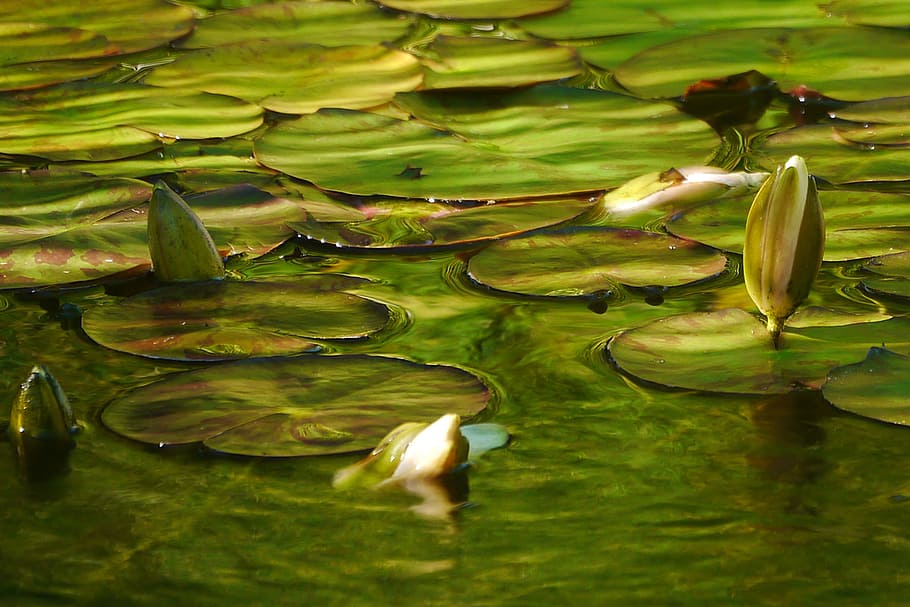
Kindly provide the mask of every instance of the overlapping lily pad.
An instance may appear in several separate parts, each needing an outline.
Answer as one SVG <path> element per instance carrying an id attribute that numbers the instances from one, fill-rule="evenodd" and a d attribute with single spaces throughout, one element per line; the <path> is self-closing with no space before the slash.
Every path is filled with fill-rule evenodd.
<path id="1" fill-rule="evenodd" d="M 907 134 L 910 130 L 910 119 L 906 119 L 903 123 L 854 125 L 846 124 L 835 125 L 823 124 L 802 126 L 775 134 L 756 144 L 751 153 L 748 162 L 755 170 L 785 161 L 791 154 L 798 153 L 804 157 L 814 173 L 825 180 L 836 184 L 883 181 L 907 181 L 906 167 L 910 156 Z M 910 111 L 910 104 L 907 97 L 902 97 L 901 101 L 906 111 Z"/>
<path id="2" fill-rule="evenodd" d="M 366 108 L 388 102 L 397 92 L 414 90 L 422 81 L 422 72 L 417 58 L 405 52 L 376 45 L 363 45 L 328 47 L 283 40 L 243 42 L 180 54 L 175 62 L 156 68 L 144 82 L 177 90 L 190 90 L 229 95 L 254 102 L 268 109 L 286 113 L 309 113 L 324 107 L 355 109 Z"/>
<path id="3" fill-rule="evenodd" d="M 525 0 L 521 3 L 509 0 L 381 0 L 380 4 L 389 8 L 441 18 L 450 19 L 483 19 L 487 20 L 515 18 L 555 11 L 568 5 L 570 0 Z"/>
<path id="4" fill-rule="evenodd" d="M 338 212 L 326 213 L 326 203 L 317 203 L 306 200 L 300 204 L 310 212 L 306 222 L 291 224 L 298 232 L 309 238 L 346 247 L 367 248 L 384 248 L 460 244 L 508 236 L 556 224 L 574 218 L 594 204 L 595 199 L 583 197 L 504 202 L 466 207 L 439 203 L 393 200 L 373 202 L 368 206 L 357 208 L 332 206 Z M 356 218 L 348 217 L 353 212 Z"/>
<path id="5" fill-rule="evenodd" d="M 3 229 L 9 236 L 0 248 L 0 288 L 8 288 L 69 283 L 97 279 L 149 265 L 145 205 L 134 199 L 150 190 L 144 185 L 124 199 L 125 210 L 98 218 L 91 213 L 73 213 L 69 219 L 53 205 L 66 209 L 73 198 L 51 198 L 51 210 L 33 220 L 26 233 L 11 220 L 10 227 Z M 286 224 L 304 219 L 305 213 L 298 205 L 255 189 L 242 187 L 223 189 L 188 201 L 208 229 L 222 254 L 245 253 L 257 255 L 267 252 L 294 234 Z M 116 182 L 99 182 L 97 209 L 104 211 L 111 202 L 119 206 L 118 192 L 124 185 Z M 124 180 L 127 187 L 134 183 Z"/>
<path id="6" fill-rule="evenodd" d="M 160 0 L 108 0 L 96 3 L 86 3 L 79 0 L 62 0 L 25 5 L 17 0 L 0 0 L 0 21 L 8 23 L 20 23 L 24 21 L 58 27 L 83 29 L 104 37 L 120 53 L 131 53 L 153 48 L 176 39 L 190 32 L 193 26 L 194 12 L 188 7 Z"/>
<path id="7" fill-rule="evenodd" d="M 868 261 L 864 267 L 878 277 L 864 278 L 861 283 L 861 288 L 874 296 L 883 296 L 904 301 L 910 300 L 910 251 L 881 257 Z"/>
<path id="8" fill-rule="evenodd" d="M 681 95 L 689 84 L 705 79 L 718 78 L 751 70 L 756 70 L 775 80 L 783 91 L 805 85 L 830 97 L 847 100 L 859 100 L 910 94 L 910 60 L 905 51 L 910 41 L 910 33 L 904 31 L 839 27 L 800 28 L 757 28 L 721 31 L 683 39 L 645 50 L 617 67 L 614 75 L 620 84 L 642 97 L 667 98 Z"/>
<path id="9" fill-rule="evenodd" d="M 422 365 L 399 359 L 371 356 L 303 356 L 294 358 L 241 361 L 176 375 L 135 391 L 107 406 L 101 418 L 110 429 L 132 439 L 155 445 L 202 443 L 213 449 L 228 453 L 258 456 L 295 456 L 340 453 L 371 449 L 391 429 L 406 421 L 431 422 L 444 413 L 456 413 L 467 419 L 486 409 L 491 395 L 486 387 L 476 376 L 457 368 L 439 365 Z"/>
<path id="10" fill-rule="evenodd" d="M 862 362 L 845 365 L 832 370 L 829 374 L 822 391 L 826 399 L 839 408 L 862 416 L 900 425 L 910 425 L 910 358 L 883 347 L 871 347 Z"/>
<path id="11" fill-rule="evenodd" d="M 469 261 L 468 272 L 475 281 L 499 290 L 537 296 L 564 296 L 593 295 L 614 289 L 618 283 L 636 287 L 657 286 L 679 286 L 714 277 L 725 270 L 726 257 L 695 242 L 660 234 L 628 229 L 590 228 L 569 228 L 560 231 L 546 232 L 495 242 L 473 257 Z"/>
<path id="12" fill-rule="evenodd" d="M 174 360 L 230 360 L 250 357 L 285 355 L 319 349 L 312 339 L 326 340 L 363 338 L 379 330 L 390 320 L 386 305 L 338 290 L 357 284 L 357 280 L 344 277 L 310 276 L 288 281 L 255 282 L 217 281 L 169 286 L 140 294 L 115 304 L 96 307 L 85 312 L 82 327 L 94 341 L 111 349 L 147 357 Z"/>
<path id="13" fill-rule="evenodd" d="M 316 2 L 305 0 L 264 4 L 220 13 L 198 22 L 192 34 L 177 45 L 187 48 L 200 48 L 260 39 L 291 39 L 295 41 L 328 46 L 375 44 L 394 41 L 404 35 L 414 21 L 406 15 L 395 15 L 371 5 L 332 1 Z"/>
<path id="14" fill-rule="evenodd" d="M 379 194 L 416 198 L 455 200 L 494 200 L 581 192 L 613 187 L 637 175 L 676 166 L 703 164 L 718 142 L 715 134 L 703 123 L 682 114 L 670 106 L 651 103 L 600 91 L 541 86 L 524 91 L 491 93 L 486 95 L 415 93 L 396 96 L 396 104 L 415 117 L 411 121 L 361 112 L 326 110 L 275 126 L 255 143 L 256 158 L 263 164 L 330 190 L 362 195 Z M 668 137 L 673 139 L 674 146 L 664 144 Z"/>
<path id="15" fill-rule="evenodd" d="M 820 191 L 819 196 L 825 215 L 827 236 L 824 261 L 841 261 L 871 257 L 910 249 L 910 195 L 855 191 Z M 752 201 L 751 196 L 719 201 L 693 209 L 676 217 L 666 225 L 672 234 L 698 241 L 713 247 L 737 253 L 742 253 L 746 217 Z"/>
<path id="16" fill-rule="evenodd" d="M 910 320 L 896 318 L 875 322 L 832 323 L 827 316 L 820 326 L 786 327 L 781 338 L 781 349 L 775 350 L 764 324 L 755 316 L 738 308 L 713 312 L 688 314 L 666 318 L 621 333 L 609 342 L 608 352 L 619 369 L 642 380 L 670 387 L 721 393 L 763 394 L 784 393 L 801 388 L 818 388 L 824 383 L 828 370 L 862 358 L 869 347 L 883 343 L 898 352 L 910 353 Z"/>
<path id="17" fill-rule="evenodd" d="M 85 82 L 62 85 L 33 92 L 23 92 L 0 99 L 0 153 L 36 156 L 53 160 L 85 160 L 98 161 L 128 157 L 160 147 L 162 138 L 181 139 L 197 139 L 238 135 L 254 129 L 262 123 L 262 110 L 257 106 L 230 97 L 174 90 L 135 84 L 105 84 Z"/>
<path id="18" fill-rule="evenodd" d="M 422 62 L 425 70 L 424 89 L 431 89 L 497 87 L 517 87 L 572 77 L 582 70 L 576 51 L 568 47 L 558 46 L 538 41 L 525 41 L 491 38 L 439 36 L 426 48 L 422 50 Z"/>

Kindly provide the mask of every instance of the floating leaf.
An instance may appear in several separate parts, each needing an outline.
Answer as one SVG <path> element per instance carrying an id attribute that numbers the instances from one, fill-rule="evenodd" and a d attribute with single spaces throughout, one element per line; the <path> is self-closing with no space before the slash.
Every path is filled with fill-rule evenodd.
<path id="1" fill-rule="evenodd" d="M 482 424 L 461 425 L 461 433 L 467 439 L 469 446 L 468 460 L 473 461 L 488 451 L 500 448 L 508 444 L 511 438 L 510 434 L 504 426 L 493 423 L 480 423 Z"/>
<path id="2" fill-rule="evenodd" d="M 371 5 L 360 5 L 344 2 L 315 2 L 304 0 L 298 1 L 271 3 L 219 13 L 209 18 L 199 21 L 191 35 L 177 44 L 183 48 L 200 48 L 254 40 L 272 40 L 285 39 L 326 46 L 374 44 L 393 41 L 404 35 L 414 21 L 404 15 L 395 15 Z"/>
<path id="3" fill-rule="evenodd" d="M 422 74 L 419 63 L 413 55 L 381 46 L 348 46 L 328 48 L 299 42 L 266 40 L 239 43 L 180 54 L 175 62 L 157 68 L 145 79 L 146 83 L 183 91 L 192 90 L 229 95 L 250 101 L 277 112 L 305 114 L 326 107 L 357 109 L 366 108 L 388 102 L 397 92 L 414 90 L 422 82 Z M 244 78 L 238 78 L 237 73 L 244 73 Z M 247 69 L 255 64 L 256 70 Z"/>
<path id="4" fill-rule="evenodd" d="M 189 7 L 156 0 L 107 0 L 97 3 L 85 3 L 78 0 L 61 0 L 25 5 L 15 0 L 0 0 L 0 21 L 10 23 L 32 22 L 58 27 L 83 29 L 101 35 L 121 53 L 132 53 L 153 48 L 174 40 L 190 32 L 194 21 L 194 13 Z"/>
<path id="5" fill-rule="evenodd" d="M 592 295 L 615 289 L 617 283 L 640 287 L 651 286 L 678 286 L 716 276 L 724 270 L 727 261 L 723 255 L 693 242 L 660 234 L 628 229 L 590 228 L 571 228 L 558 231 L 541 233 L 495 242 L 470 259 L 468 270 L 470 276 L 479 283 L 501 290 L 531 295 L 550 296 Z"/>
<path id="6" fill-rule="evenodd" d="M 617 67 L 614 76 L 621 85 L 642 97 L 665 98 L 680 96 L 689 84 L 708 78 L 719 78 L 751 70 L 756 70 L 777 81 L 781 90 L 790 90 L 802 84 L 833 98 L 856 100 L 910 94 L 910 59 L 905 52 L 910 36 L 907 32 L 841 27 L 797 28 L 756 28 L 720 31 L 682 39 L 643 51 Z M 813 164 L 808 154 L 802 154 Z"/>
<path id="7" fill-rule="evenodd" d="M 844 17 L 848 22 L 856 24 L 877 26 L 906 27 L 910 26 L 910 13 L 906 10 L 908 5 L 902 0 L 834 0 L 823 4 L 824 8 L 833 16 Z"/>
<path id="8" fill-rule="evenodd" d="M 467 2 L 460 0 L 382 0 L 380 4 L 389 8 L 409 12 L 423 14 L 433 17 L 451 19 L 507 19 L 544 13 L 560 9 L 568 5 L 570 0 L 525 0 L 520 3 L 509 0 L 471 0 Z"/>
<path id="9" fill-rule="evenodd" d="M 838 408 L 863 416 L 895 424 L 910 425 L 910 384 L 907 379 L 910 375 L 910 357 L 901 355 L 883 347 L 871 347 L 862 362 L 846 365 L 833 369 L 828 375 L 827 382 L 823 388 L 824 397 Z"/>
<path id="10" fill-rule="evenodd" d="M 819 196 L 824 212 L 827 231 L 824 260 L 831 262 L 865 258 L 910 249 L 910 199 L 907 195 L 839 190 L 835 191 L 820 191 Z M 673 218 L 666 226 L 669 231 L 678 236 L 695 240 L 716 248 L 742 254 L 744 232 L 750 201 L 748 197 L 716 201 L 688 211 Z"/>
<path id="11" fill-rule="evenodd" d="M 609 354 L 621 370 L 637 378 L 670 387 L 714 392 L 752 394 L 785 393 L 802 387 L 819 388 L 830 369 L 861 357 L 871 345 L 885 343 L 899 351 L 910 352 L 910 321 L 895 318 L 878 322 L 862 322 L 843 325 L 833 324 L 828 316 L 822 326 L 798 327 L 789 326 L 782 336 L 781 350 L 773 349 L 771 338 L 760 320 L 743 310 L 727 309 L 714 312 L 686 314 L 657 320 L 641 327 L 621 332 L 608 345 Z"/>
<path id="12" fill-rule="evenodd" d="M 396 96 L 396 103 L 417 119 L 405 120 L 361 112 L 326 110 L 275 126 L 255 143 L 256 158 L 263 164 L 333 191 L 364 195 L 379 194 L 416 198 L 493 200 L 589 191 L 615 186 L 637 174 L 703 162 L 718 140 L 706 124 L 683 115 L 672 108 L 600 91 L 541 86 L 525 91 L 492 93 L 483 95 L 415 93 Z M 668 137 L 673 137 L 674 146 L 664 145 Z"/>
<path id="13" fill-rule="evenodd" d="M 260 356 L 286 355 L 318 349 L 311 339 L 350 339 L 368 336 L 384 327 L 389 322 L 389 310 L 383 304 L 336 290 L 345 286 L 346 280 L 315 276 L 280 282 L 209 282 L 170 286 L 142 293 L 112 305 L 100 306 L 87 310 L 83 319 L 83 329 L 96 342 L 112 349 L 137 355 L 174 360 L 226 360 Z"/>
<path id="14" fill-rule="evenodd" d="M 58 86 L 33 92 L 23 92 L 0 99 L 0 152 L 41 157 L 53 160 L 107 160 L 131 156 L 160 147 L 162 138 L 196 138 L 227 137 L 247 132 L 262 124 L 262 110 L 258 107 L 230 97 L 165 89 L 135 84 L 103 84 L 86 82 Z"/>
<path id="15" fill-rule="evenodd" d="M 90 214 L 86 218 L 70 223 L 55 224 L 52 215 L 31 229 L 29 240 L 23 241 L 16 227 L 11 228 L 11 243 L 0 246 L 0 287 L 5 288 L 67 283 L 98 279 L 128 270 L 146 266 L 150 263 L 147 241 L 146 207 L 134 201 L 136 205 L 118 213 L 108 214 L 98 221 Z M 305 212 L 296 204 L 252 188 L 240 186 L 214 192 L 188 200 L 191 206 L 205 224 L 222 254 L 246 253 L 260 256 L 294 234 L 286 223 L 303 220 Z M 143 183 L 140 191 L 148 195 L 148 186 Z"/>
<path id="16" fill-rule="evenodd" d="M 491 87 L 512 87 L 523 86 L 575 76 L 582 70 L 575 50 L 567 47 L 558 46 L 539 41 L 525 41 L 490 38 L 439 36 L 429 46 L 422 50 L 422 63 L 424 67 L 424 89 L 472 88 Z"/>
<path id="17" fill-rule="evenodd" d="M 132 439 L 156 445 L 202 443 L 221 452 L 261 456 L 299 456 L 349 452 L 371 449 L 391 428 L 406 421 L 430 422 L 448 411 L 468 418 L 485 410 L 491 394 L 477 377 L 456 367 L 417 364 L 405 360 L 373 356 L 304 356 L 295 358 L 240 361 L 176 375 L 139 389 L 107 406 L 101 418 L 110 429 Z"/>
<path id="18" fill-rule="evenodd" d="M 38 23 L 6 23 L 0 22 L 0 66 L 6 66 L 34 62 L 98 57 L 117 53 L 119 49 L 104 37 L 94 32 L 82 29 L 62 27 L 53 27 Z"/>
<path id="19" fill-rule="evenodd" d="M 461 244 L 507 236 L 556 224 L 577 216 L 593 204 L 591 197 L 578 197 L 519 201 L 463 207 L 439 203 L 392 200 L 375 202 L 359 209 L 341 207 L 336 220 L 329 216 L 326 220 L 308 219 L 307 223 L 297 223 L 290 225 L 305 237 L 346 247 L 375 248 Z M 318 218 L 327 204 L 304 200 L 301 204 L 313 218 Z M 350 221 L 349 213 L 354 213 L 357 219 Z"/>

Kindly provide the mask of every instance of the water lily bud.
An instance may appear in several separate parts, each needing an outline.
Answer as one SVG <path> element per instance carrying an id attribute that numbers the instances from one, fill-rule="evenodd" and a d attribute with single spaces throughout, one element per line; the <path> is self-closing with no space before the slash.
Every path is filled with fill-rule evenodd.
<path id="1" fill-rule="evenodd" d="M 29 479 L 50 476 L 65 468 L 68 454 L 75 444 L 72 435 L 78 428 L 67 397 L 56 380 L 42 364 L 33 368 L 28 378 L 22 384 L 11 409 L 8 433 L 21 469 Z"/>
<path id="2" fill-rule="evenodd" d="M 718 198 L 732 197 L 749 193 L 758 189 L 767 177 L 769 173 L 728 172 L 717 167 L 703 166 L 694 166 L 668 170 L 658 173 L 650 173 L 631 180 L 605 196 L 602 205 L 604 211 L 615 217 L 623 216 L 669 204 L 680 206 L 686 206 Z"/>
<path id="3" fill-rule="evenodd" d="M 468 443 L 460 431 L 460 417 L 455 414 L 447 414 L 431 424 L 419 423 L 405 423 L 392 430 L 366 458 L 337 472 L 332 483 L 337 488 L 345 488 L 353 486 L 375 486 L 390 482 L 441 477 L 467 461 Z"/>
<path id="4" fill-rule="evenodd" d="M 804 159 L 794 155 L 766 181 L 756 195 L 748 215 L 744 242 L 743 273 L 748 294 L 767 320 L 767 326 L 775 346 L 779 346 L 779 337 L 786 320 L 807 297 L 821 264 L 825 243 L 825 228 L 822 208 L 819 202 L 815 181 L 809 174 Z"/>
<path id="5" fill-rule="evenodd" d="M 163 182 L 159 181 L 155 186 L 150 202 L 148 214 L 148 245 L 154 273 L 158 279 L 165 282 L 222 279 L 225 273 L 222 259 L 210 235 L 199 218 L 179 195 L 173 191 Z"/>

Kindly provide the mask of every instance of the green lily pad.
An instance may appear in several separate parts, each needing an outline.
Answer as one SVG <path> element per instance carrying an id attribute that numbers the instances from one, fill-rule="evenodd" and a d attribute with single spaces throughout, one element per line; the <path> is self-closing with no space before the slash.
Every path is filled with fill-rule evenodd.
<path id="1" fill-rule="evenodd" d="M 833 16 L 843 17 L 849 22 L 854 24 L 891 27 L 910 27 L 910 14 L 907 10 L 907 4 L 902 0 L 833 0 L 824 4 L 825 9 Z"/>
<path id="2" fill-rule="evenodd" d="M 118 351 L 154 358 L 186 361 L 207 360 L 229 360 L 249 357 L 286 355 L 320 349 L 311 339 L 351 339 L 365 337 L 381 329 L 390 319 L 386 305 L 336 290 L 345 286 L 345 279 L 315 276 L 280 282 L 252 282 L 212 281 L 163 287 L 134 296 L 115 304 L 88 309 L 83 318 L 83 328 L 88 336 L 101 345 Z"/>
<path id="3" fill-rule="evenodd" d="M 424 67 L 424 89 L 474 88 L 491 87 L 513 87 L 524 86 L 571 77 L 580 73 L 581 65 L 576 53 L 573 49 L 544 42 L 472 37 L 438 36 L 429 46 L 422 50 L 421 61 Z"/>
<path id="4" fill-rule="evenodd" d="M 262 121 L 262 108 L 230 97 L 179 91 L 135 84 L 102 84 L 86 82 L 62 85 L 33 92 L 23 92 L 0 98 L 0 153 L 38 156 L 52 160 L 108 160 L 135 155 L 161 147 L 161 139 L 197 139 L 238 135 L 256 128 Z"/>
<path id="5" fill-rule="evenodd" d="M 910 300 L 910 251 L 891 255 L 887 255 L 871 260 L 864 265 L 865 269 L 881 277 L 877 278 L 864 278 L 859 285 L 863 290 L 873 296 L 882 296 L 904 300 Z"/>
<path id="6" fill-rule="evenodd" d="M 801 0 L 740 0 L 736 2 L 695 4 L 676 0 L 650 0 L 644 3 L 639 0 L 573 0 L 565 10 L 543 16 L 526 19 L 520 23 L 521 27 L 535 36 L 555 40 L 589 39 L 655 31 L 667 28 L 682 27 L 705 30 L 760 27 L 804 27 L 831 23 L 824 12 L 814 3 Z"/>
<path id="7" fill-rule="evenodd" d="M 824 211 L 827 233 L 824 260 L 828 262 L 867 258 L 910 249 L 910 195 L 855 191 L 820 191 L 819 196 Z M 675 217 L 667 224 L 667 229 L 675 235 L 695 240 L 716 248 L 741 254 L 746 220 L 752 197 L 744 197 L 718 201 L 690 210 Z"/>
<path id="8" fill-rule="evenodd" d="M 827 382 L 823 388 L 824 397 L 838 408 L 866 417 L 895 424 L 910 425 L 910 384 L 907 379 L 910 375 L 910 357 L 899 354 L 883 347 L 871 347 L 862 362 L 846 365 L 833 369 L 828 375 Z"/>
<path id="9" fill-rule="evenodd" d="M 139 389 L 111 403 L 103 412 L 102 421 L 112 430 L 131 439 L 155 445 L 183 444 L 200 442 L 213 449 L 228 453 L 257 456 L 296 456 L 341 453 L 372 449 L 390 429 L 406 421 L 431 422 L 444 413 L 456 413 L 467 419 L 486 409 L 491 395 L 479 378 L 458 368 L 439 365 L 423 365 L 399 359 L 374 356 L 303 356 L 294 358 L 240 361 L 176 375 Z"/>
<path id="10" fill-rule="evenodd" d="M 64 27 L 54 27 L 38 23 L 5 23 L 0 20 L 0 65 L 4 66 L 50 60 L 90 58 L 115 54 L 120 50 L 103 36 L 88 30 Z"/>
<path id="11" fill-rule="evenodd" d="M 748 165 L 758 170 L 763 166 L 774 166 L 794 153 L 798 153 L 804 157 L 815 175 L 836 184 L 877 181 L 904 181 L 908 178 L 906 168 L 910 154 L 907 144 L 907 132 L 910 127 L 910 119 L 902 124 L 858 126 L 845 125 L 833 126 L 821 124 L 798 127 L 775 134 L 755 144 L 747 161 Z M 904 107 L 910 107 L 907 97 L 901 97 Z"/>
<path id="12" fill-rule="evenodd" d="M 562 230 L 541 233 L 495 242 L 470 259 L 468 267 L 468 274 L 479 283 L 499 290 L 537 296 L 565 296 L 592 295 L 615 289 L 617 282 L 634 287 L 659 286 L 679 286 L 713 277 L 724 271 L 727 259 L 721 254 L 694 242 L 660 234 L 628 229 L 594 228 L 570 228 Z"/>
<path id="13" fill-rule="evenodd" d="M 905 252 L 896 254 L 883 256 L 875 259 L 865 264 L 865 269 L 880 275 L 891 277 L 910 279 L 910 252 Z"/>
<path id="14" fill-rule="evenodd" d="M 143 82 L 182 91 L 191 90 L 229 95 L 250 101 L 277 112 L 305 114 L 326 107 L 354 109 L 366 108 L 389 102 L 396 92 L 413 90 L 421 84 L 423 76 L 418 60 L 408 53 L 378 45 L 327 47 L 284 40 L 273 40 L 244 42 L 184 53 L 172 63 L 155 68 Z M 249 65 L 256 65 L 256 70 L 249 70 Z"/>
<path id="15" fill-rule="evenodd" d="M 375 114 L 329 109 L 276 125 L 255 142 L 255 155 L 262 164 L 333 191 L 365 195 L 376 194 L 442 200 L 493 200 L 565 194 L 614 187 L 636 175 L 681 166 L 703 164 L 716 145 L 717 137 L 706 124 L 686 116 L 673 108 L 600 91 L 541 86 L 524 91 L 490 93 L 486 95 L 414 93 L 398 95 L 395 103 L 416 118 L 408 121 Z M 666 146 L 667 137 L 673 138 L 674 146 Z"/>
<path id="16" fill-rule="evenodd" d="M 856 100 L 910 94 L 910 58 L 905 51 L 910 41 L 910 33 L 892 30 L 835 27 L 800 28 L 758 28 L 720 31 L 678 40 L 643 51 L 617 67 L 614 76 L 621 85 L 642 97 L 667 98 L 681 95 L 688 85 L 703 79 L 720 78 L 754 69 L 777 81 L 781 90 L 790 90 L 802 84 L 833 98 Z"/>
<path id="17" fill-rule="evenodd" d="M 560 9 L 568 5 L 571 0 L 525 0 L 521 3 L 507 0 L 380 0 L 380 5 L 402 11 L 427 15 L 432 17 L 448 19 L 482 19 L 487 20 L 515 18 L 544 13 Z"/>
<path id="18" fill-rule="evenodd" d="M 843 325 L 832 324 L 829 317 L 820 326 L 802 327 L 785 327 L 779 351 L 773 348 L 770 336 L 763 322 L 753 315 L 738 309 L 727 309 L 714 312 L 686 314 L 662 319 L 620 333 L 609 342 L 608 353 L 623 372 L 640 379 L 670 387 L 721 393 L 762 394 L 785 393 L 798 388 L 821 388 L 830 369 L 862 357 L 870 346 L 886 342 L 900 352 L 910 352 L 910 320 L 895 318 L 878 322 L 862 322 Z"/>
<path id="19" fill-rule="evenodd" d="M 358 208 L 334 206 L 336 219 L 327 214 L 326 203 L 305 200 L 300 204 L 309 212 L 306 223 L 295 223 L 290 226 L 308 238 L 346 247 L 367 248 L 381 248 L 461 244 L 509 236 L 567 221 L 591 207 L 595 200 L 589 197 L 577 197 L 504 202 L 466 207 L 438 203 L 394 200 L 373 202 L 368 206 Z M 355 213 L 356 218 L 351 220 L 349 213 Z M 318 219 L 321 214 L 327 219 Z"/>
<path id="20" fill-rule="evenodd" d="M 146 205 L 129 198 L 137 205 L 97 220 L 90 214 L 67 220 L 60 213 L 61 224 L 54 224 L 52 213 L 30 228 L 29 240 L 23 240 L 23 234 L 12 228 L 6 244 L 0 245 L 0 288 L 15 288 L 96 280 L 129 270 L 146 267 L 150 263 L 147 242 Z M 244 253 L 258 255 L 265 253 L 295 234 L 286 224 L 304 219 L 306 213 L 296 204 L 255 189 L 241 186 L 213 192 L 187 201 L 201 218 L 222 254 Z M 69 203 L 65 200 L 58 205 L 64 209 Z M 140 190 L 148 193 L 147 185 Z"/>
<path id="21" fill-rule="evenodd" d="M 0 0 L 0 22 L 13 23 L 26 21 L 50 26 L 83 29 L 104 37 L 120 53 L 132 53 L 160 46 L 187 34 L 193 29 L 194 13 L 189 7 L 158 0 L 107 0 L 97 3 L 86 3 L 79 0 L 61 0 L 25 5 L 15 0 Z"/>
<path id="22" fill-rule="evenodd" d="M 31 89 L 45 87 L 70 81 L 82 80 L 99 75 L 117 65 L 117 61 L 110 59 L 99 59 L 95 60 L 64 60 L 28 63 L 0 66 L 0 91 L 7 91 Z"/>
<path id="23" fill-rule="evenodd" d="M 254 40 L 269 40 L 287 39 L 325 46 L 334 46 L 376 44 L 393 41 L 403 36 L 412 25 L 414 20 L 404 15 L 395 15 L 371 5 L 360 5 L 344 2 L 315 2 L 305 0 L 264 4 L 220 13 L 198 22 L 192 34 L 179 42 L 178 46 L 186 48 L 201 48 Z"/>

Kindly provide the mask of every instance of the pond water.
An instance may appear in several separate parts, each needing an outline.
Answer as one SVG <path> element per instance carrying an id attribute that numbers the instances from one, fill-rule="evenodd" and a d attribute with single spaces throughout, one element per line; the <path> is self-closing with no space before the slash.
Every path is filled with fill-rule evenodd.
<path id="1" fill-rule="evenodd" d="M 643 173 L 710 162 L 726 169 L 771 170 L 791 154 L 802 154 L 820 181 L 834 258 L 826 258 L 809 302 L 845 312 L 908 315 L 906 298 L 868 290 L 875 256 L 910 250 L 907 154 L 910 12 L 899 4 L 869 1 L 709 3 L 528 1 L 528 15 L 514 14 L 520 3 L 395 0 L 381 10 L 367 3 L 283 3 L 272 13 L 221 12 L 201 1 L 195 8 L 134 0 L 87 13 L 76 2 L 27 13 L 0 2 L 0 22 L 34 21 L 46 35 L 36 56 L 25 49 L 5 60 L 0 166 L 8 182 L 1 229 L 3 269 L 0 399 L 10 403 L 34 363 L 47 364 L 66 391 L 82 427 L 66 473 L 36 483 L 21 478 L 13 454 L 0 458 L 1 605 L 730 605 L 902 605 L 909 595 L 910 430 L 838 410 L 817 389 L 750 395 L 672 389 L 624 375 L 605 352 L 618 333 L 675 315 L 733 307 L 755 312 L 744 288 L 736 244 L 704 235 L 727 219 L 693 220 L 704 255 L 725 255 L 703 278 L 672 279 L 702 264 L 649 253 L 646 278 L 614 271 L 600 285 L 533 291 L 545 278 L 521 279 L 532 265 L 544 276 L 568 275 L 584 262 L 562 254 L 507 271 L 491 286 L 479 284 L 469 264 L 497 238 L 513 237 L 579 216 L 608 191 Z M 157 286 L 146 274 L 145 236 L 96 227 L 142 207 L 148 188 L 120 203 L 104 178 L 167 179 L 187 196 L 247 183 L 294 204 L 261 232 L 251 231 L 261 202 L 203 217 L 221 247 L 249 253 L 227 258 L 228 281 L 302 280 L 302 276 L 341 274 L 367 279 L 344 289 L 392 307 L 393 322 L 365 339 L 317 341 L 328 354 L 370 354 L 459 367 L 478 375 L 494 395 L 480 419 L 505 425 L 513 440 L 470 466 L 468 504 L 451 515 L 429 519 L 413 509 L 421 500 L 403 491 L 335 491 L 331 476 L 361 454 L 290 457 L 231 456 L 196 444 L 162 446 L 137 442 L 107 429 L 100 416 L 108 404 L 173 373 L 223 364 L 138 356 L 103 347 L 86 334 L 80 318 Z M 79 221 L 64 193 L 74 170 L 113 206 Z M 609 225 L 665 232 L 675 209 L 660 209 Z M 65 264 L 98 251 L 130 259 L 112 270 Z M 56 207 L 33 219 L 27 210 L 50 198 Z M 754 68 L 767 78 L 728 79 Z M 904 355 L 909 335 L 889 335 Z M 100 280 L 73 286 L 65 273 Z M 372 49 L 332 53 L 347 42 Z M 408 57 L 371 54 L 404 48 Z M 66 27 L 66 44 L 50 35 Z M 883 344 L 877 335 L 858 350 Z"/>

